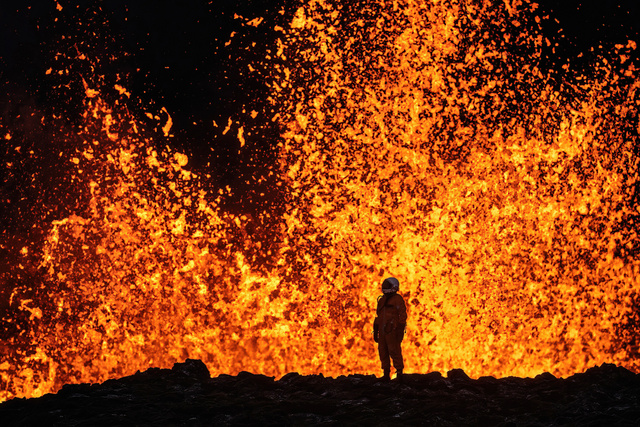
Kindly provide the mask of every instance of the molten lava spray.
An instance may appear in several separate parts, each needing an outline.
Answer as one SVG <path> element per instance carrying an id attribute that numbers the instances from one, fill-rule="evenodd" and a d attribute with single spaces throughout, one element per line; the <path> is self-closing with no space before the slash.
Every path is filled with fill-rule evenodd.
<path id="1" fill-rule="evenodd" d="M 375 303 L 383 277 L 398 276 L 410 312 L 403 349 L 408 373 L 463 368 L 470 376 L 531 376 L 546 371 L 562 377 L 608 361 L 639 371 L 638 342 L 639 239 L 638 234 L 638 82 L 629 54 L 636 48 L 632 40 L 607 57 L 594 55 L 589 68 L 579 71 L 551 59 L 555 41 L 544 38 L 533 2 L 363 0 L 343 7 L 339 1 L 309 0 L 300 6 L 269 57 L 272 119 L 281 124 L 278 179 L 287 188 L 284 214 L 270 222 L 271 212 L 230 213 L 222 207 L 230 191 L 209 189 L 205 176 L 188 170 L 189 158 L 169 148 L 160 150 L 131 115 L 115 112 L 96 87 L 86 87 L 82 151 L 68 160 L 77 165 L 77 186 L 86 196 L 73 214 L 49 224 L 38 267 L 45 273 L 46 296 L 34 300 L 26 286 L 11 293 L 10 308 L 28 318 L 28 327 L 8 341 L 2 369 L 2 397 L 37 396 L 69 382 L 96 382 L 155 366 L 166 367 L 187 357 L 203 359 L 213 375 L 247 370 L 277 376 L 293 370 L 306 374 L 378 373 L 379 365 L 371 334 Z M 277 224 L 277 229 L 260 231 L 259 224 Z M 251 143 L 251 138 L 238 132 L 242 145 Z"/>

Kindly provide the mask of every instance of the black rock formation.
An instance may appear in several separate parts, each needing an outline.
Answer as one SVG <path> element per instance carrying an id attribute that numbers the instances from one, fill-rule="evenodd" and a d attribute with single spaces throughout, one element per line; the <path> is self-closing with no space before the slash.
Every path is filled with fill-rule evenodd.
<path id="1" fill-rule="evenodd" d="M 321 375 L 302 376 L 291 372 L 276 382 L 273 377 L 241 372 L 236 376 L 222 375 L 212 379 L 202 361 L 189 359 L 183 363 L 176 363 L 172 370 L 153 368 L 127 377 L 98 384 L 65 385 L 58 393 L 30 399 L 14 399 L 0 404 L 0 426 L 27 426 L 202 425 L 307 425 L 330 424 L 369 425 L 525 425 L 529 426 L 572 425 L 589 426 L 640 425 L 640 377 L 626 369 L 606 364 L 563 380 L 546 373 L 533 378 L 504 378 L 482 377 L 474 381 L 459 369 L 450 371 L 445 379 L 440 373 L 406 374 L 402 383 L 396 381 L 384 382 L 371 375 L 354 375 L 326 378 Z"/>

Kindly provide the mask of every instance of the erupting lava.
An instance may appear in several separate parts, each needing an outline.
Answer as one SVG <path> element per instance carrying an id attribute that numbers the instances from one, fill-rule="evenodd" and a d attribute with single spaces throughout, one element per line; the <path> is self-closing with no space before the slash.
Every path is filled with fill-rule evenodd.
<path id="1" fill-rule="evenodd" d="M 188 157 L 170 149 L 160 150 L 138 128 L 135 117 L 114 112 L 96 88 L 86 87 L 84 148 L 75 158 L 78 185 L 86 196 L 72 215 L 50 223 L 40 259 L 31 267 L 43 282 L 13 289 L 4 324 L 22 320 L 22 331 L 8 339 L 0 367 L 2 382 L 0 399 L 41 395 L 69 382 L 96 382 L 155 366 L 166 367 L 187 357 L 203 359 L 213 375 L 247 370 L 277 376 L 293 371 L 308 374 L 376 373 L 380 370 L 370 334 L 378 288 L 386 274 L 398 277 L 410 311 L 404 347 L 407 373 L 462 368 L 471 376 L 530 376 L 546 371 L 563 377 L 606 361 L 639 371 L 637 318 L 640 263 L 638 255 L 638 80 L 629 55 L 636 43 L 618 45 L 616 55 L 596 58 L 587 73 L 548 60 L 554 44 L 541 34 L 535 4 L 526 2 L 363 0 L 344 8 L 339 1 L 307 0 L 281 35 L 271 65 L 275 69 L 270 100 L 284 131 L 279 142 L 281 181 L 288 190 L 285 214 L 275 222 L 281 228 L 263 232 L 251 225 L 272 212 L 229 213 L 220 207 L 229 191 L 210 192 L 203 177 L 188 171 Z"/>

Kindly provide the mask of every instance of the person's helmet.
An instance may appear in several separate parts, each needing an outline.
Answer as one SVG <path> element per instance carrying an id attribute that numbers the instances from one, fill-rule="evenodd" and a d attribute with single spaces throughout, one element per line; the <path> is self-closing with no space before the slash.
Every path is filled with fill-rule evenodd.
<path id="1" fill-rule="evenodd" d="M 389 277 L 384 280 L 382 284 L 382 292 L 386 294 L 389 293 L 393 293 L 398 291 L 399 289 L 399 280 L 393 277 Z"/>

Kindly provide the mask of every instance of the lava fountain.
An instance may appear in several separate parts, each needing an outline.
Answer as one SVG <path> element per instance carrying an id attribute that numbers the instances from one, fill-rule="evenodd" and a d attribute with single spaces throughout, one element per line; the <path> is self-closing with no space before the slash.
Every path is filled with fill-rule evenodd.
<path id="1" fill-rule="evenodd" d="M 333 375 L 379 371 L 370 331 L 378 288 L 384 275 L 398 276 L 410 310 L 404 349 L 408 373 L 463 368 L 470 376 L 530 376 L 546 371 L 562 377 L 608 361 L 638 371 L 638 203 L 638 81 L 630 55 L 636 44 L 630 41 L 608 57 L 595 55 L 588 71 L 552 61 L 555 42 L 543 36 L 535 4 L 527 2 L 363 0 L 345 7 L 334 1 L 310 0 L 300 5 L 267 60 L 273 119 L 280 124 L 278 180 L 286 189 L 284 214 L 270 221 L 273 211 L 232 213 L 222 208 L 231 191 L 211 188 L 205 175 L 188 170 L 189 157 L 159 144 L 133 114 L 104 100 L 103 92 L 117 90 L 125 103 L 129 94 L 124 87 L 86 87 L 78 153 L 64 160 L 75 164 L 75 186 L 83 195 L 71 214 L 48 223 L 40 252 L 23 248 L 21 268 L 42 279 L 35 284 L 14 286 L 3 322 L 15 326 L 3 349 L 1 398 L 37 396 L 71 382 L 96 382 L 155 366 L 166 367 L 187 357 L 203 359 L 213 375 L 248 370 L 279 377 L 287 372 Z M 162 131 L 167 134 L 172 123 L 166 118 Z M 265 231 L 255 224 L 271 224 L 274 228 Z"/>

